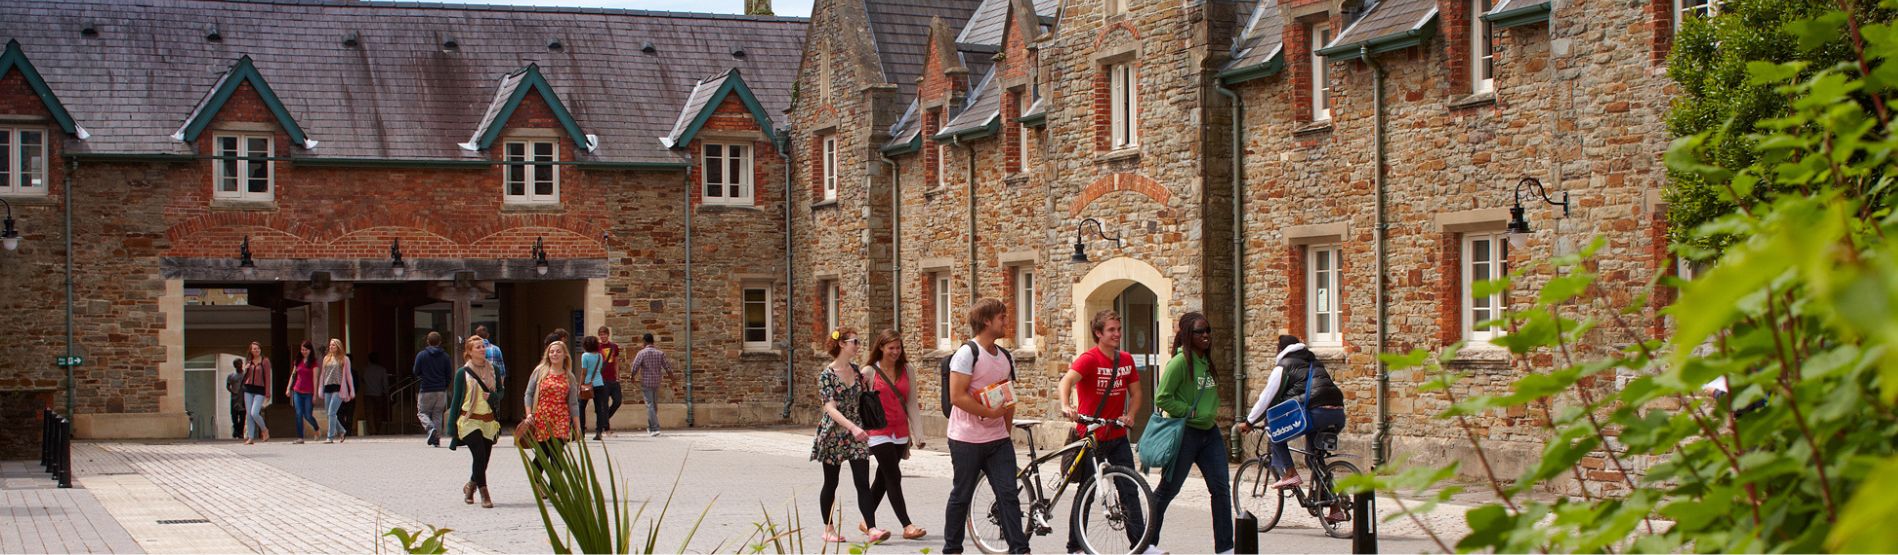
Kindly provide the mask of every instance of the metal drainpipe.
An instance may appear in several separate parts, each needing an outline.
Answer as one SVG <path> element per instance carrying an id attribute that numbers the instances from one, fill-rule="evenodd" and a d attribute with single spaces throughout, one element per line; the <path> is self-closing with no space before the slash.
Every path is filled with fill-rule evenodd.
<path id="1" fill-rule="evenodd" d="M 65 368 L 66 378 L 66 418 L 75 419 L 76 387 L 74 366 L 70 362 L 74 354 L 74 258 L 72 188 L 72 175 L 77 172 L 78 164 L 77 160 L 71 160 L 66 174 L 63 178 L 64 186 L 62 193 L 64 204 L 64 227 L 66 258 L 65 264 L 66 326 L 66 352 L 68 363 Z"/>
<path id="2" fill-rule="evenodd" d="M 901 203 L 900 192 L 901 182 L 899 168 L 895 162 L 879 152 L 878 159 L 889 168 L 890 174 L 892 201 L 891 223 L 892 233 L 892 308 L 893 314 L 892 329 L 900 334 L 903 330 L 902 319 L 901 284 L 901 226 Z"/>
<path id="3" fill-rule="evenodd" d="M 685 155 L 688 166 L 684 179 L 683 198 L 685 238 L 684 242 L 685 286 L 685 310 L 684 335 L 685 365 L 684 375 L 685 385 L 686 422 L 688 428 L 695 426 L 695 417 L 693 397 L 693 294 L 692 265 L 693 209 L 691 201 L 694 184 L 692 177 L 693 156 L 689 152 Z"/>
<path id="4" fill-rule="evenodd" d="M 792 195 L 795 189 L 794 181 L 798 172 L 792 170 L 787 162 L 784 196 L 785 264 L 786 293 L 784 299 L 786 303 L 786 324 L 785 373 L 786 395 L 784 406 L 781 413 L 781 419 L 790 419 L 795 400 L 795 360 L 797 350 L 795 336 L 796 325 L 795 314 L 794 256 L 793 211 Z M 789 161 L 788 136 L 779 148 L 782 159 Z"/>
<path id="5" fill-rule="evenodd" d="M 1234 296 L 1233 303 L 1233 336 L 1235 340 L 1235 413 L 1246 410 L 1247 387 L 1248 383 L 1247 360 L 1243 347 L 1245 343 L 1245 302 L 1244 213 L 1244 183 L 1241 171 L 1244 149 L 1243 103 L 1240 97 L 1220 80 L 1214 80 L 1214 91 L 1232 101 L 1232 120 L 1231 173 L 1233 230 L 1232 235 Z"/>
<path id="6" fill-rule="evenodd" d="M 1384 353 L 1388 338 L 1388 283 L 1386 276 L 1388 265 L 1388 238 L 1386 169 L 1387 171 L 1386 145 L 1385 69 L 1372 58 L 1367 45 L 1360 45 L 1360 56 L 1372 70 L 1374 85 L 1374 127 L 1375 241 L 1376 259 L 1375 279 L 1377 323 L 1375 347 L 1379 354 Z M 1376 362 L 1377 372 L 1376 394 L 1377 400 L 1377 426 L 1374 438 L 1373 468 L 1381 468 L 1387 463 L 1390 428 L 1389 401 L 1389 370 L 1381 358 Z"/>
<path id="7" fill-rule="evenodd" d="M 976 212 L 975 153 L 972 145 L 965 145 L 959 142 L 959 136 L 951 135 L 951 143 L 964 149 L 968 156 L 965 173 L 968 184 L 969 197 L 968 201 L 969 233 L 968 247 L 969 251 L 969 289 L 971 306 L 980 298 L 977 292 L 977 245 Z"/>

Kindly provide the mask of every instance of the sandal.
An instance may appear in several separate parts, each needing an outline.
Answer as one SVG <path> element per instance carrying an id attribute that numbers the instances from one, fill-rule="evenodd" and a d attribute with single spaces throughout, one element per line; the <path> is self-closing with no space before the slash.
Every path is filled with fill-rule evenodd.
<path id="1" fill-rule="evenodd" d="M 913 525 L 906 525 L 903 532 L 902 537 L 909 540 L 914 540 L 923 538 L 927 536 L 927 530 L 916 526 L 912 524 Z"/>
<path id="2" fill-rule="evenodd" d="M 880 528 L 871 528 L 867 533 L 868 542 L 874 544 L 884 542 L 890 538 L 892 534 L 888 531 Z"/>
<path id="3" fill-rule="evenodd" d="M 846 543 L 848 540 L 842 536 L 837 534 L 833 531 L 826 531 L 823 535 L 823 541 L 827 543 Z"/>

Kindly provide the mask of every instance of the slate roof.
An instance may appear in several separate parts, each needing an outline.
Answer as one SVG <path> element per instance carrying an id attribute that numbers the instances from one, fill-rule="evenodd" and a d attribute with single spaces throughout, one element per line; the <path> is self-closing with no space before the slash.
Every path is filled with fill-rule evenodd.
<path id="1" fill-rule="evenodd" d="M 663 141 L 669 148 L 686 132 L 694 118 L 705 109 L 706 105 L 724 83 L 733 74 L 728 70 L 717 75 L 703 80 L 696 84 L 686 102 L 680 111 L 677 120 Z"/>
<path id="2" fill-rule="evenodd" d="M 999 117 L 1002 96 L 997 72 L 992 67 L 984 76 L 966 102 L 965 108 L 957 114 L 939 131 L 938 135 L 943 137 L 970 132 L 988 125 Z"/>
<path id="3" fill-rule="evenodd" d="M 1549 4 L 1551 0 L 1503 0 L 1494 5 L 1489 13 L 1494 14 L 1507 12 L 1513 10 L 1532 6 Z"/>
<path id="4" fill-rule="evenodd" d="M 480 126 L 501 78 L 534 63 L 583 129 L 599 138 L 598 150 L 580 155 L 582 162 L 677 163 L 681 159 L 653 139 L 666 135 L 699 78 L 739 67 L 768 111 L 787 110 L 807 24 L 804 18 L 673 13 L 626 10 L 305 0 L 144 0 L 136 3 L 105 0 L 7 0 L 0 3 L 0 40 L 15 38 L 75 119 L 92 133 L 85 141 L 68 141 L 69 153 L 189 154 L 189 146 L 170 136 L 238 58 L 246 54 L 318 148 L 291 152 L 300 157 L 387 159 L 487 159 L 457 146 Z M 460 48 L 445 53 L 442 43 L 451 37 Z M 205 35 L 214 25 L 222 41 L 208 41 Z M 352 32 L 360 39 L 356 48 L 342 44 Z M 88 24 L 98 31 L 97 37 L 81 36 Z M 640 51 L 647 42 L 656 49 L 650 54 Z M 548 48 L 558 38 L 562 50 Z"/>
<path id="5" fill-rule="evenodd" d="M 1283 48 L 1283 34 L 1284 23 L 1277 2 L 1258 2 L 1254 8 L 1242 31 L 1231 60 L 1221 71 L 1226 72 L 1243 69 L 1266 63 L 1279 56 Z"/>
<path id="6" fill-rule="evenodd" d="M 979 5 L 979 0 L 865 0 L 864 5 L 886 82 L 898 85 L 899 98 L 909 98 L 915 94 L 915 81 L 922 71 L 928 41 L 929 25 L 932 17 L 941 17 L 953 25 L 966 21 Z M 972 74 L 979 74 L 982 69 L 971 65 Z M 986 58 L 979 63 L 987 64 Z"/>
<path id="7" fill-rule="evenodd" d="M 1332 42 L 1319 50 L 1326 51 L 1341 47 L 1375 42 L 1423 29 L 1424 25 L 1437 18 L 1437 0 L 1385 0 L 1372 7 L 1370 12 L 1344 28 Z"/>
<path id="8" fill-rule="evenodd" d="M 511 73 L 503 77 L 492 101 L 480 120 L 480 123 L 467 143 L 461 146 L 467 150 L 477 150 L 475 146 L 482 135 L 486 134 L 489 128 L 497 123 L 500 113 L 513 95 L 515 90 L 520 86 L 526 74 L 524 70 Z"/>
<path id="9" fill-rule="evenodd" d="M 970 50 L 992 52 L 998 49 L 1003 39 L 1006 17 L 1012 0 L 983 0 L 965 24 L 956 41 L 961 48 Z M 1051 24 L 1058 13 L 1060 6 L 1060 0 L 1034 0 L 1034 8 L 1044 25 Z"/>
<path id="10" fill-rule="evenodd" d="M 904 113 L 891 128 L 892 139 L 880 148 L 887 151 L 911 144 L 916 141 L 921 130 L 919 125 L 921 118 L 918 103 L 912 100 Z"/>

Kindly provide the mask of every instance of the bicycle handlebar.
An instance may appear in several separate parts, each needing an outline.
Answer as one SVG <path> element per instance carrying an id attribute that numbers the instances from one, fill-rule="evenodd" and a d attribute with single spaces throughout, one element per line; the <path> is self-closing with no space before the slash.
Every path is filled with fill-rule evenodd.
<path id="1" fill-rule="evenodd" d="M 1117 420 L 1100 418 L 1084 415 L 1075 415 L 1075 422 L 1089 426 L 1089 431 L 1103 427 L 1115 427 L 1124 428 L 1129 427 Z"/>

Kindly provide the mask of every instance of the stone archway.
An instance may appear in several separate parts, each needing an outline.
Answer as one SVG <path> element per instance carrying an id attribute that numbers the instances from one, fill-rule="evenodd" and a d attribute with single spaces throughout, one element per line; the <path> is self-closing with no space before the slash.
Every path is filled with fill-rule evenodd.
<path id="1" fill-rule="evenodd" d="M 1091 269 L 1072 287 L 1073 305 L 1077 311 L 1072 318 L 1074 352 L 1082 352 L 1092 347 L 1090 324 L 1093 313 L 1114 307 L 1115 299 L 1131 285 L 1140 284 L 1152 291 L 1157 298 L 1157 310 L 1158 329 L 1171 330 L 1173 324 L 1167 307 L 1172 306 L 1172 280 L 1163 276 L 1155 267 L 1130 257 L 1117 257 L 1101 262 Z"/>

